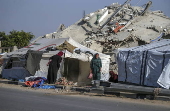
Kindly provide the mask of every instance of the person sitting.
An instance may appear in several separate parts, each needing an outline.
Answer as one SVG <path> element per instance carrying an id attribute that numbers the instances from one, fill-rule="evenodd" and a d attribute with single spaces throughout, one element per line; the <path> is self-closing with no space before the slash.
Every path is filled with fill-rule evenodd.
<path id="1" fill-rule="evenodd" d="M 109 81 L 110 82 L 118 83 L 118 75 L 116 74 L 112 71 L 109 72 L 110 76 Z"/>

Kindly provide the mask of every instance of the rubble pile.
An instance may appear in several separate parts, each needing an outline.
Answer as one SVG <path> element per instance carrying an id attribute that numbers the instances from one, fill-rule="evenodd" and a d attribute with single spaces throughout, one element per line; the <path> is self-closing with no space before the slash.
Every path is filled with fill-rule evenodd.
<path id="1" fill-rule="evenodd" d="M 60 85 L 74 85 L 76 84 L 72 82 L 74 81 L 69 81 L 64 77 L 60 77 L 62 78 L 59 78 L 55 84 Z"/>
<path id="2" fill-rule="evenodd" d="M 150 1 L 143 6 L 145 7 L 131 6 L 130 3 L 131 0 L 127 0 L 124 4 L 114 3 L 109 6 L 107 6 L 104 8 L 91 13 L 84 16 L 84 17 L 74 24 L 68 27 L 65 27 L 63 23 L 59 27 L 56 32 L 50 34 L 46 34 L 45 38 L 61 38 L 70 37 L 81 44 L 99 52 L 108 53 L 109 53 L 118 48 L 125 47 L 125 48 L 132 47 L 149 43 L 158 38 L 160 39 L 163 36 L 167 36 L 165 37 L 169 38 L 170 32 L 170 18 L 163 14 L 163 12 L 158 10 L 159 11 L 150 11 L 149 8 L 152 4 L 152 1 Z M 35 40 L 39 39 L 43 37 L 41 37 L 40 37 L 31 42 L 37 41 Z"/>
<path id="3" fill-rule="evenodd" d="M 167 17 L 162 15 L 161 18 L 158 16 L 158 12 L 152 12 L 148 10 L 152 3 L 150 0 L 146 5 L 144 9 L 141 7 L 134 7 L 129 4 L 130 0 L 128 0 L 123 4 L 121 5 L 117 3 L 114 3 L 109 6 L 108 6 L 103 9 L 97 11 L 86 16 L 82 21 L 85 22 L 82 26 L 87 31 L 86 35 L 88 35 L 84 42 L 86 45 L 90 47 L 94 41 L 104 46 L 102 51 L 103 53 L 107 52 L 111 52 L 115 49 L 122 47 L 131 47 L 145 44 L 156 38 L 162 33 L 164 33 L 164 35 L 168 35 L 170 32 L 169 33 L 170 19 Z M 159 14 L 161 13 L 163 12 L 159 12 Z M 164 20 L 160 19 L 165 19 L 165 22 Z M 156 21 L 159 20 L 160 22 Z"/>
<path id="4" fill-rule="evenodd" d="M 110 63 L 115 62 L 114 53 L 115 55 L 117 49 L 120 48 L 126 48 L 138 46 L 143 45 L 162 39 L 169 39 L 170 37 L 170 18 L 163 14 L 163 12 L 158 10 L 159 11 L 153 11 L 149 10 L 150 6 L 152 5 L 152 1 L 150 1 L 143 5 L 143 7 L 135 6 L 131 6 L 130 1 L 132 0 L 127 0 L 123 3 L 125 4 L 114 3 L 110 5 L 91 13 L 86 15 L 81 19 L 72 25 L 68 27 L 65 27 L 63 23 L 59 27 L 56 32 L 48 34 L 45 35 L 45 38 L 63 38 L 70 37 L 74 39 L 74 40 L 87 47 L 96 51 L 111 55 L 112 56 L 111 61 L 112 62 Z M 112 69 L 117 69 L 117 65 L 111 65 Z M 43 38 L 42 37 L 38 37 L 38 38 L 32 41 L 33 44 L 36 40 Z"/>

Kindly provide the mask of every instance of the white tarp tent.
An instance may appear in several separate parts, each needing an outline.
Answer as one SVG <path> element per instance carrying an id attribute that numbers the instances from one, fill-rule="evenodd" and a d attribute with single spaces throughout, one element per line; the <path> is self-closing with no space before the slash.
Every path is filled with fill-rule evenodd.
<path id="1" fill-rule="evenodd" d="M 168 64 L 167 64 L 163 70 L 163 71 L 160 76 L 157 82 L 158 84 L 164 88 L 169 89 L 170 87 L 170 60 L 169 60 Z"/>
<path id="2" fill-rule="evenodd" d="M 118 81 L 127 82 L 142 85 L 157 87 L 159 87 L 159 84 L 157 84 L 157 81 L 163 70 L 166 65 L 167 65 L 170 58 L 170 40 L 168 40 L 164 39 L 164 40 L 154 42 L 146 45 L 129 48 L 119 48 L 118 51 L 117 55 L 118 71 L 119 76 Z"/>
<path id="3" fill-rule="evenodd" d="M 66 50 L 64 51 L 65 53 L 65 58 L 72 58 L 77 59 L 84 62 L 90 62 L 92 58 L 92 55 L 90 54 L 85 53 L 85 52 L 89 52 L 93 54 L 98 53 L 102 61 L 102 71 L 101 80 L 103 80 L 107 81 L 109 78 L 109 70 L 110 56 L 108 55 L 103 54 L 88 48 L 78 43 L 71 38 L 63 38 L 53 39 L 43 38 L 36 41 L 28 46 L 23 48 L 16 51 L 11 52 L 6 55 L 19 54 L 17 55 L 27 54 L 25 53 L 29 50 L 40 51 L 44 51 L 49 47 L 56 47 L 61 45 L 66 41 L 73 46 L 80 50 L 81 52 L 82 53 L 78 54 L 74 52 L 72 53 Z M 49 51 L 48 53 L 44 53 L 40 62 L 40 70 L 36 72 L 35 76 L 36 75 L 38 76 L 40 75 L 44 73 L 47 75 L 48 69 L 48 67 L 46 65 L 48 61 L 48 58 L 55 54 L 57 54 L 59 50 L 55 50 L 57 51 Z M 62 70 L 58 71 L 58 77 L 61 77 L 62 74 L 60 73 L 63 73 Z M 62 69 L 63 68 L 61 64 L 61 68 L 60 69 Z M 82 73 L 84 72 L 79 72 Z M 88 67 L 90 67 L 89 65 Z M 62 63 L 63 65 L 63 62 Z"/>

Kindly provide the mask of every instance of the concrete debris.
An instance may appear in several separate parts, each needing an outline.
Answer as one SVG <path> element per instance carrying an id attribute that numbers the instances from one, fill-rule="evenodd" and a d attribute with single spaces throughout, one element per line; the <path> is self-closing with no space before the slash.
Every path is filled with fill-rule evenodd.
<path id="1" fill-rule="evenodd" d="M 72 82 L 74 81 L 69 81 L 64 77 L 62 77 L 58 79 L 56 83 L 58 85 L 73 85 L 76 84 Z"/>
<path id="2" fill-rule="evenodd" d="M 150 11 L 149 9 L 152 4 L 152 1 L 147 2 L 144 6 L 146 7 L 142 8 L 144 7 L 135 6 L 131 6 L 130 1 L 132 0 L 127 0 L 124 4 L 114 3 L 109 6 L 107 6 L 104 8 L 91 13 L 86 15 L 81 19 L 74 24 L 66 28 L 62 23 L 56 33 L 46 34 L 46 38 L 53 38 L 54 35 L 56 39 L 57 38 L 63 38 L 70 37 L 74 39 L 76 41 L 87 47 L 97 51 L 100 52 L 112 55 L 117 48 L 127 48 L 146 44 L 151 42 L 154 40 L 158 40 L 165 37 L 169 39 L 170 33 L 170 18 L 163 14 L 163 12 L 158 10 L 159 11 Z M 35 40 L 40 39 L 43 37 L 40 37 L 31 42 L 37 41 Z"/>
<path id="3" fill-rule="evenodd" d="M 136 46 L 141 45 L 141 40 L 145 43 L 150 43 L 151 40 L 156 39 L 163 32 L 165 36 L 170 34 L 170 18 L 164 15 L 162 11 L 150 11 L 149 8 L 152 4 L 151 0 L 147 3 L 146 3 L 144 9 L 143 7 L 133 6 L 130 5 L 130 0 L 128 0 L 123 4 L 114 3 L 110 5 L 84 16 L 84 17 L 74 24 L 66 28 L 63 23 L 60 25 L 56 33 L 46 34 L 46 38 L 52 38 L 52 36 L 56 36 L 54 37 L 59 38 L 71 37 L 78 42 L 88 47 L 103 53 L 113 52 L 113 50 L 118 48 L 121 47 L 131 47 L 135 44 L 131 45 L 134 41 Z M 131 37 L 135 39 L 133 41 L 129 40 L 129 41 L 126 39 Z M 100 47 L 101 48 L 96 48 L 96 47 Z"/>

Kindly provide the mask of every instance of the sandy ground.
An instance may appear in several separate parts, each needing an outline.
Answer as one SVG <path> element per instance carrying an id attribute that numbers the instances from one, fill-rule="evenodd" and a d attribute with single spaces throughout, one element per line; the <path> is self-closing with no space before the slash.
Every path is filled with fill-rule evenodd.
<path id="1" fill-rule="evenodd" d="M 134 99 L 122 97 L 118 97 L 114 95 L 101 95 L 93 93 L 82 93 L 69 90 L 63 89 L 41 89 L 26 87 L 24 87 L 21 85 L 8 84 L 0 83 L 0 88 L 6 88 L 15 89 L 23 91 L 28 91 L 42 93 L 53 95 L 66 95 L 75 96 L 82 97 L 86 97 L 101 98 L 109 100 L 116 99 L 117 101 L 128 102 L 143 104 L 159 105 L 163 106 L 170 107 L 170 101 L 153 100 L 143 99 Z"/>

